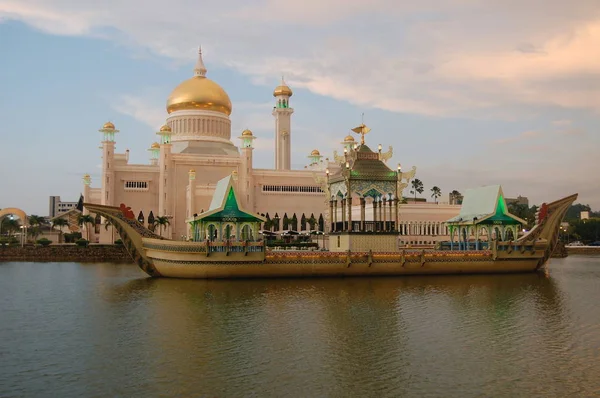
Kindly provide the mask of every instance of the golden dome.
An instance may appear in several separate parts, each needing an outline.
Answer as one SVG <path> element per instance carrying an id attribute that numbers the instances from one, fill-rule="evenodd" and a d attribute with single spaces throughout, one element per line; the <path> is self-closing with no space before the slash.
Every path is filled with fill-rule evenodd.
<path id="1" fill-rule="evenodd" d="M 151 145 L 151 149 L 159 149 L 160 147 L 160 145 L 156 142 L 155 142 Z"/>
<path id="2" fill-rule="evenodd" d="M 194 76 L 178 85 L 172 92 L 167 101 L 167 112 L 170 113 L 181 110 L 208 110 L 215 111 L 230 115 L 232 110 L 232 105 L 229 97 L 225 91 L 216 83 L 204 76 Z"/>
<path id="3" fill-rule="evenodd" d="M 189 173 L 195 173 L 195 169 L 191 169 L 190 168 Z"/>
<path id="4" fill-rule="evenodd" d="M 115 125 L 111 122 L 106 122 L 103 126 L 102 128 L 108 130 L 113 130 L 115 129 Z"/>
<path id="5" fill-rule="evenodd" d="M 344 142 L 352 142 L 356 141 L 353 139 L 355 138 L 350 135 L 349 135 L 344 138 Z"/>
<path id="6" fill-rule="evenodd" d="M 311 156 L 320 156 L 320 152 L 316 149 L 311 152 Z"/>
<path id="7" fill-rule="evenodd" d="M 294 94 L 293 93 L 290 87 L 285 84 L 284 84 L 277 86 L 274 91 L 273 94 L 274 97 L 278 96 L 283 95 L 290 97 Z"/>
<path id="8" fill-rule="evenodd" d="M 245 129 L 242 133 L 242 136 L 253 136 L 253 134 L 249 129 Z"/>
<path id="9" fill-rule="evenodd" d="M 171 132 L 172 130 L 168 125 L 164 125 L 160 128 L 160 132 Z"/>
<path id="10" fill-rule="evenodd" d="M 83 178 L 86 179 L 86 178 L 90 178 L 90 175 L 88 174 L 84 174 Z"/>

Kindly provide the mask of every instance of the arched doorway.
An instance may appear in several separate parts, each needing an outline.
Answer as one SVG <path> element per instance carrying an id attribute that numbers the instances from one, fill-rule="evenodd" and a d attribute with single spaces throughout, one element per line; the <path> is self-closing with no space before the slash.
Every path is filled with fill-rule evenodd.
<path id="1" fill-rule="evenodd" d="M 27 230 L 29 226 L 29 221 L 25 212 L 18 208 L 7 208 L 0 210 L 0 237 L 5 236 L 12 236 L 16 244 L 16 235 L 19 235 L 21 240 L 21 244 L 26 243 Z"/>

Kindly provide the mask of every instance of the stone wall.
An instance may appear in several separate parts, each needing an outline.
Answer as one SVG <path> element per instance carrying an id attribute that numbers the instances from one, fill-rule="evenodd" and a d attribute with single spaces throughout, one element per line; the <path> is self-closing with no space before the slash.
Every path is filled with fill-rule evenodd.
<path id="1" fill-rule="evenodd" d="M 568 246 L 566 248 L 569 255 L 600 255 L 600 246 Z"/>
<path id="2" fill-rule="evenodd" d="M 133 260 L 122 245 L 91 245 L 88 247 L 79 247 L 75 245 L 63 244 L 65 245 L 52 245 L 45 247 L 31 245 L 23 247 L 0 247 L 0 262 L 13 262 L 17 261 L 30 262 L 91 262 L 132 263 Z"/>

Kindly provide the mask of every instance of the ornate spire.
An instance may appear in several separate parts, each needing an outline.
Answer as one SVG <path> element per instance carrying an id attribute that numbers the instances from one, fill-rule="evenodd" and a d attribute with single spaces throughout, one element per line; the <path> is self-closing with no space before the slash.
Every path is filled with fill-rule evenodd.
<path id="1" fill-rule="evenodd" d="M 203 78 L 206 74 L 207 70 L 203 62 L 202 55 L 201 46 L 199 46 L 198 49 L 198 59 L 194 69 L 194 76 L 197 77 L 202 76 Z"/>

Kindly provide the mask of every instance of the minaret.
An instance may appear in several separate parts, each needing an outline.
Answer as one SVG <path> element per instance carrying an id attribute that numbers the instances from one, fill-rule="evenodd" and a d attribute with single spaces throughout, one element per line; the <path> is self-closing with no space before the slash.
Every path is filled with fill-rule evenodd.
<path id="1" fill-rule="evenodd" d="M 169 182 L 169 177 L 172 166 L 171 137 L 172 131 L 170 127 L 164 124 L 156 134 L 160 136 L 160 147 L 158 163 L 159 167 L 159 201 L 158 216 L 173 216 L 172 201 L 172 193 L 170 190 L 173 182 Z M 165 230 L 165 236 L 168 237 L 171 230 L 171 225 L 169 224 Z"/>
<path id="2" fill-rule="evenodd" d="M 114 162 L 115 140 L 115 133 L 119 132 L 111 122 L 106 122 L 99 131 L 99 132 L 103 133 L 102 150 L 102 170 L 101 193 L 101 204 L 112 206 L 114 205 L 114 186 L 115 182 L 114 175 Z"/>
<path id="3" fill-rule="evenodd" d="M 246 129 L 239 138 L 242 140 L 241 151 L 241 163 L 239 173 L 238 185 L 239 197 L 242 198 L 242 202 L 245 208 L 250 211 L 254 211 L 253 172 L 253 141 L 255 138 L 250 130 Z"/>
<path id="4" fill-rule="evenodd" d="M 280 170 L 291 170 L 291 116 L 294 110 L 290 107 L 289 100 L 293 93 L 282 77 L 281 84 L 275 88 L 273 95 L 276 101 L 272 114 L 275 116 L 275 169 Z"/>
<path id="5" fill-rule="evenodd" d="M 83 189 L 83 194 L 84 202 L 90 202 L 90 192 L 91 178 L 89 174 L 85 174 L 82 179 L 84 184 Z M 84 207 L 82 213 L 84 215 L 90 214 L 86 207 Z"/>
<path id="6" fill-rule="evenodd" d="M 160 144 L 156 142 L 154 142 L 148 150 L 150 153 L 150 164 L 153 165 L 158 165 L 158 161 L 160 156 Z"/>
<path id="7" fill-rule="evenodd" d="M 193 217 L 195 210 L 195 193 L 196 183 L 195 179 L 196 177 L 196 173 L 195 169 L 190 169 L 188 173 L 188 179 L 187 200 L 186 219 L 189 219 Z M 189 230 L 188 233 L 189 236 Z"/>

